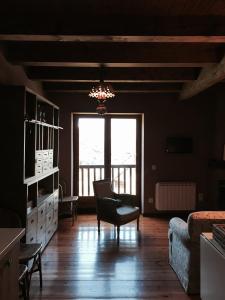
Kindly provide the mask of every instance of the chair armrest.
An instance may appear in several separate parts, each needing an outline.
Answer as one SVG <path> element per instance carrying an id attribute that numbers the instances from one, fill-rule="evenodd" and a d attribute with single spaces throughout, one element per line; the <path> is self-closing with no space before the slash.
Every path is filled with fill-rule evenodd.
<path id="1" fill-rule="evenodd" d="M 134 206 L 132 207 L 136 206 L 135 203 L 136 205 L 135 201 L 136 203 L 136 196 L 128 194 L 118 194 L 114 193 L 114 196 L 115 198 L 120 200 L 122 205 Z"/>
<path id="2" fill-rule="evenodd" d="M 175 217 L 171 219 L 169 223 L 169 232 L 173 234 L 173 233 L 177 235 L 181 240 L 185 241 L 189 241 L 190 239 L 190 237 L 188 231 L 188 227 L 187 223 L 180 218 L 176 217 Z"/>

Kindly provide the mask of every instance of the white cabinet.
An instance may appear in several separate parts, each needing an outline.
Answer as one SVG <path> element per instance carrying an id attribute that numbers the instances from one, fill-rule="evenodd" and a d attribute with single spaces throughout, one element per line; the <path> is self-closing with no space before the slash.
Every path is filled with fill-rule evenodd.
<path id="1" fill-rule="evenodd" d="M 205 233 L 201 235 L 200 239 L 201 245 L 200 243 L 201 251 L 200 249 L 201 269 L 201 300 L 225 300 L 225 251 L 221 248 L 219 244 L 212 239 L 212 233 Z"/>

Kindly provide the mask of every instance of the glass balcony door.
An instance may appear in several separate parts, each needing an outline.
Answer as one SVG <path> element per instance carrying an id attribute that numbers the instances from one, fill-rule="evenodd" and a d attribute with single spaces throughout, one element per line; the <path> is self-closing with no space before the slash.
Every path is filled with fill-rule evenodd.
<path id="1" fill-rule="evenodd" d="M 92 181 L 102 179 L 105 177 L 105 143 L 104 139 L 105 133 L 105 120 L 102 118 L 79 118 L 78 122 L 79 134 L 79 196 L 94 196 Z"/>
<path id="2" fill-rule="evenodd" d="M 118 193 L 126 193 L 136 195 L 136 170 L 137 144 L 136 139 L 137 123 L 137 119 L 112 118 L 111 121 L 111 178 L 113 186 L 113 190 Z"/>
<path id="3" fill-rule="evenodd" d="M 138 192 L 138 183 L 137 179 L 138 163 L 137 159 L 138 155 L 138 145 L 140 142 L 139 136 L 137 133 L 139 119 L 135 116 L 121 116 L 107 115 L 103 117 L 93 116 L 85 116 L 77 115 L 74 122 L 77 126 L 75 132 L 76 136 L 75 140 L 74 155 L 75 165 L 74 188 L 75 194 L 77 194 L 81 197 L 93 197 L 94 195 L 92 182 L 99 179 L 110 178 L 112 182 L 113 190 L 117 193 L 126 193 L 136 195 Z"/>

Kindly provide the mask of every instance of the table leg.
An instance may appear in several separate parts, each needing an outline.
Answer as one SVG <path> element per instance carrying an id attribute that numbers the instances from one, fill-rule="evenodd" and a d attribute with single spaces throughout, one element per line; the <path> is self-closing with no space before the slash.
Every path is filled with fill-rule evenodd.
<path id="1" fill-rule="evenodd" d="M 75 203 L 73 200 L 72 205 L 72 227 L 74 225 L 75 217 Z"/>

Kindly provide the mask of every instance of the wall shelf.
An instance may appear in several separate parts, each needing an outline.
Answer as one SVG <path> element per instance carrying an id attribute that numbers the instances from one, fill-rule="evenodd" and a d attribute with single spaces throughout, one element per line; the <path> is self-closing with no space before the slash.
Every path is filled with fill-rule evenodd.
<path id="1" fill-rule="evenodd" d="M 34 243 L 42 243 L 44 248 L 56 230 L 58 225 L 58 195 L 59 173 L 58 163 L 59 149 L 59 108 L 54 104 L 48 100 L 23 86 L 0 86 L 1 109 L 5 113 L 1 121 L 3 147 L 0 147 L 3 160 L 2 170 L 5 175 L 2 184 L 5 188 L 2 194 L 0 206 L 6 207 L 17 212 L 20 217 L 22 222 L 22 226 L 26 228 L 26 241 L 31 241 Z"/>

